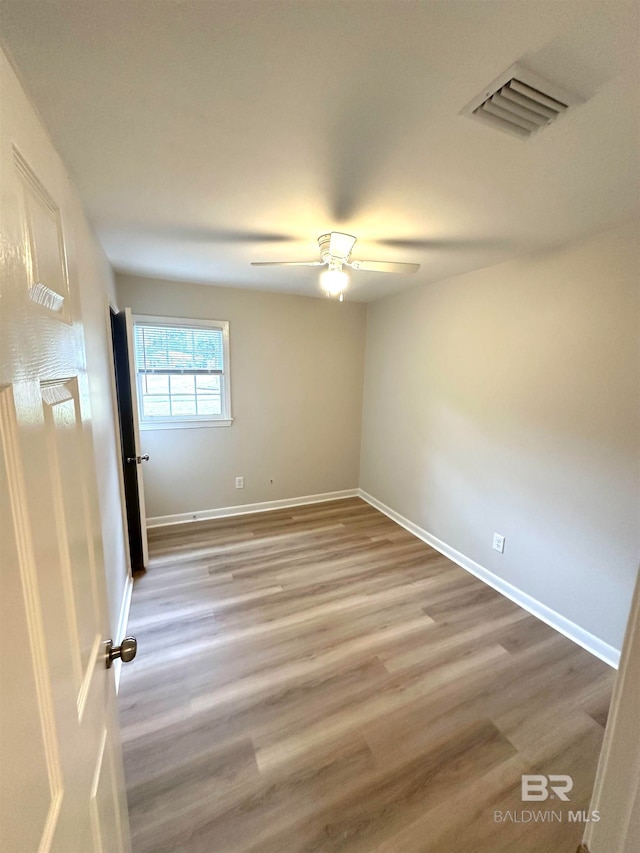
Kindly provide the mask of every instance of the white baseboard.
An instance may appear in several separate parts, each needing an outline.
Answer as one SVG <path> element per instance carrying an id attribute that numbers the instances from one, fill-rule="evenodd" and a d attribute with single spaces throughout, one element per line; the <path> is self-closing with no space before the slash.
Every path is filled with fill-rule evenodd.
<path id="1" fill-rule="evenodd" d="M 350 489 L 307 496 L 226 507 L 207 510 L 188 512 L 147 518 L 147 528 L 152 528 L 174 524 L 186 523 L 211 519 L 229 517 L 288 508 L 343 499 L 357 497 L 359 493 L 359 489 Z"/>
<path id="2" fill-rule="evenodd" d="M 556 630 L 612 667 L 617 668 L 620 660 L 620 651 L 592 634 L 516 587 L 440 540 L 360 488 L 357 493 L 361 498 L 417 537 L 530 613 Z"/>
<path id="3" fill-rule="evenodd" d="M 113 640 L 115 645 L 119 645 L 126 635 L 133 589 L 133 577 L 128 573 L 125 583 L 119 616 L 117 629 Z M 122 661 L 117 658 L 113 663 L 116 692 L 117 693 L 119 689 Z"/>

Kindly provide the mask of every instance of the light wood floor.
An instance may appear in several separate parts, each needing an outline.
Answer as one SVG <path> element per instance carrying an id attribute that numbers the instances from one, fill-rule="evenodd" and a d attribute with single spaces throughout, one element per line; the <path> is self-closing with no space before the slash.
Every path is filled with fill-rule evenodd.
<path id="1" fill-rule="evenodd" d="M 365 853 L 528 853 L 574 853 L 585 827 L 569 821 L 568 810 L 588 809 L 614 674 L 608 667 L 477 580 L 357 498 L 295 509 L 152 530 L 150 570 L 136 582 L 129 629 L 139 641 L 138 659 L 123 668 L 120 703 L 134 853 L 342 851 Z M 519 789 L 522 773 L 571 774 L 575 780 L 570 802 L 522 803 Z M 550 809 L 561 815 L 562 823 L 507 823 L 494 821 L 494 811 L 522 814 L 522 809 Z"/>

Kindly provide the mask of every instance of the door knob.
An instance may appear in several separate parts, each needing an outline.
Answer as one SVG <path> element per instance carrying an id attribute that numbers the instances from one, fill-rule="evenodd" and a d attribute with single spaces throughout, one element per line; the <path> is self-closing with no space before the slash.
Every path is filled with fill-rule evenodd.
<path id="1" fill-rule="evenodd" d="M 106 647 L 106 669 L 111 668 L 113 660 L 120 658 L 123 663 L 131 662 L 135 657 L 137 652 L 137 641 L 135 637 L 130 636 L 123 639 L 121 645 L 117 646 L 113 646 L 112 640 L 108 640 L 105 645 Z"/>
<path id="2" fill-rule="evenodd" d="M 139 464 L 143 461 L 149 461 L 149 454 L 144 454 L 144 455 L 132 457 L 127 457 L 127 463 L 130 463 L 135 462 Z"/>

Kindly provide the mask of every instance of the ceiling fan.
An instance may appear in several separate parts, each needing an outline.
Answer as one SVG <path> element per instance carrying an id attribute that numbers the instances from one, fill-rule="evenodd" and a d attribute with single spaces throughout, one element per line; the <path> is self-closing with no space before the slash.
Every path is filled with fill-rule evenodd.
<path id="1" fill-rule="evenodd" d="M 263 266 L 284 265 L 288 266 L 327 267 L 321 276 L 321 285 L 328 296 L 339 296 L 339 301 L 343 301 L 343 293 L 348 285 L 349 278 L 343 267 L 348 267 L 355 270 L 394 273 L 415 273 L 420 268 L 420 264 L 408 263 L 356 260 L 351 260 L 351 254 L 357 238 L 353 236 L 339 232 L 331 232 L 322 235 L 318 238 L 321 260 L 304 262 L 293 261 L 273 262 L 252 262 L 252 266 Z"/>

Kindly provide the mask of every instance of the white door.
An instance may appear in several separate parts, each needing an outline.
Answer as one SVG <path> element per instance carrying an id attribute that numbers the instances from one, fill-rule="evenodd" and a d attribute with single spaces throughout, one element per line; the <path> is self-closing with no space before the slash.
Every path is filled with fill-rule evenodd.
<path id="1" fill-rule="evenodd" d="M 46 853 L 119 853 L 130 849 L 113 675 L 105 666 L 105 641 L 109 636 L 100 523 L 91 439 L 91 421 L 78 288 L 74 278 L 73 235 L 69 230 L 64 184 L 52 164 L 52 150 L 34 138 L 18 97 L 3 87 L 0 146 L 0 218 L 2 261 L 0 288 L 0 635 L 1 663 L 0 727 L 0 849 L 6 853 Z"/>

